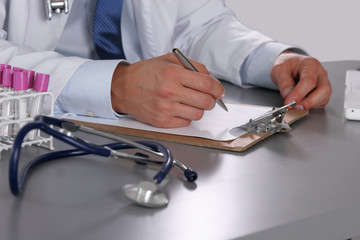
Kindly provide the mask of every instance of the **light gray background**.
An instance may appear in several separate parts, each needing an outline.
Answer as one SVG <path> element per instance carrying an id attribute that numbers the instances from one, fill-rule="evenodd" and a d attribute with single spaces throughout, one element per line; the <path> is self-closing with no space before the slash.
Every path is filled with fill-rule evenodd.
<path id="1" fill-rule="evenodd" d="M 308 53 L 322 61 L 345 60 L 360 60 L 360 1 L 358 0 L 347 0 L 343 1 L 335 0 L 303 0 L 299 1 L 287 0 L 226 0 L 227 5 L 236 12 L 237 16 L 244 25 L 257 30 L 277 40 L 287 43 L 303 47 Z"/>

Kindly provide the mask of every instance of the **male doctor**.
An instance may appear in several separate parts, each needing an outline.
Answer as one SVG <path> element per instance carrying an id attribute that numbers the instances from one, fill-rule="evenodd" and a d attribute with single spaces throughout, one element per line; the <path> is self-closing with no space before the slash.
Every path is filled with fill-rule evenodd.
<path id="1" fill-rule="evenodd" d="M 242 25 L 225 5 L 224 0 L 68 0 L 69 13 L 53 14 L 50 21 L 45 13 L 46 1 L 34 0 L 0 0 L 0 63 L 5 63 L 51 75 L 50 90 L 55 94 L 56 100 L 55 107 L 57 112 L 71 112 L 76 114 L 108 118 L 115 118 L 128 114 L 140 121 L 160 127 L 176 127 L 185 126 L 202 117 L 205 110 L 211 110 L 215 105 L 215 99 L 221 99 L 225 94 L 224 89 L 215 77 L 228 80 L 239 86 L 257 86 L 278 89 L 285 100 L 285 105 L 296 100 L 298 109 L 322 108 L 328 103 L 331 93 L 331 86 L 326 72 L 317 59 L 307 56 L 302 49 L 280 43 Z M 182 67 L 170 50 L 176 47 L 192 60 L 199 73 L 189 71 Z"/>

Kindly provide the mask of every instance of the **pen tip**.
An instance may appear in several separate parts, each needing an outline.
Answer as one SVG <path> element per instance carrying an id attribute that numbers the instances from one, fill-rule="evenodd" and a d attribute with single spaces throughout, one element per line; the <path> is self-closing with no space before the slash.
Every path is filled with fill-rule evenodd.
<path id="1" fill-rule="evenodd" d="M 227 113 L 228 111 L 228 109 L 222 100 L 220 99 L 221 100 L 217 100 L 217 102 Z"/>

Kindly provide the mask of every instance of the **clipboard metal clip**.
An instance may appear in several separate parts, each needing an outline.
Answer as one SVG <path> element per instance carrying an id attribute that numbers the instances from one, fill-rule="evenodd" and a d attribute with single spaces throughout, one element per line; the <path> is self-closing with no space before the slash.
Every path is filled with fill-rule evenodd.
<path id="1" fill-rule="evenodd" d="M 289 107 L 293 107 L 297 104 L 294 102 L 289 104 L 282 107 L 276 109 L 275 107 L 270 111 L 259 117 L 255 119 L 250 119 L 249 122 L 239 127 L 250 133 L 266 133 L 273 132 L 271 133 L 278 132 L 289 132 L 291 129 L 288 123 L 286 123 L 283 119 Z"/>

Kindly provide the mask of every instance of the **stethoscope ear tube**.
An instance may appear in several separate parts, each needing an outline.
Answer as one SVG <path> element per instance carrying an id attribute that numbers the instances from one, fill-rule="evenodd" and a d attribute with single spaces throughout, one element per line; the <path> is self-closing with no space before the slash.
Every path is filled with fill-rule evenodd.
<path id="1" fill-rule="evenodd" d="M 174 162 L 172 154 L 169 149 L 165 148 L 163 145 L 156 143 L 145 142 L 144 146 L 145 145 L 152 148 L 155 152 L 156 151 L 163 153 L 163 156 L 165 160 L 165 162 L 163 166 L 159 171 L 154 177 L 153 180 L 158 184 L 162 182 L 162 181 L 168 174 L 174 165 Z"/>
<path id="2" fill-rule="evenodd" d="M 19 160 L 22 144 L 23 141 L 28 132 L 35 129 L 39 129 L 50 135 L 67 143 L 78 148 L 78 149 L 83 150 L 88 154 L 94 154 L 109 157 L 111 152 L 107 149 L 102 147 L 90 146 L 86 143 L 79 139 L 75 139 L 57 131 L 51 128 L 44 123 L 39 121 L 34 121 L 36 122 L 29 123 L 22 128 L 20 130 L 15 138 L 9 164 L 9 180 L 10 188 L 12 193 L 17 196 L 21 191 L 24 185 L 22 182 L 21 186 L 21 190 L 19 187 L 18 176 L 18 170 Z M 23 176 L 21 181 L 25 182 L 27 174 Z M 37 165 L 31 165 L 33 166 L 27 170 L 29 170 L 39 164 L 35 164 Z M 56 155 L 59 152 L 55 152 Z"/>

